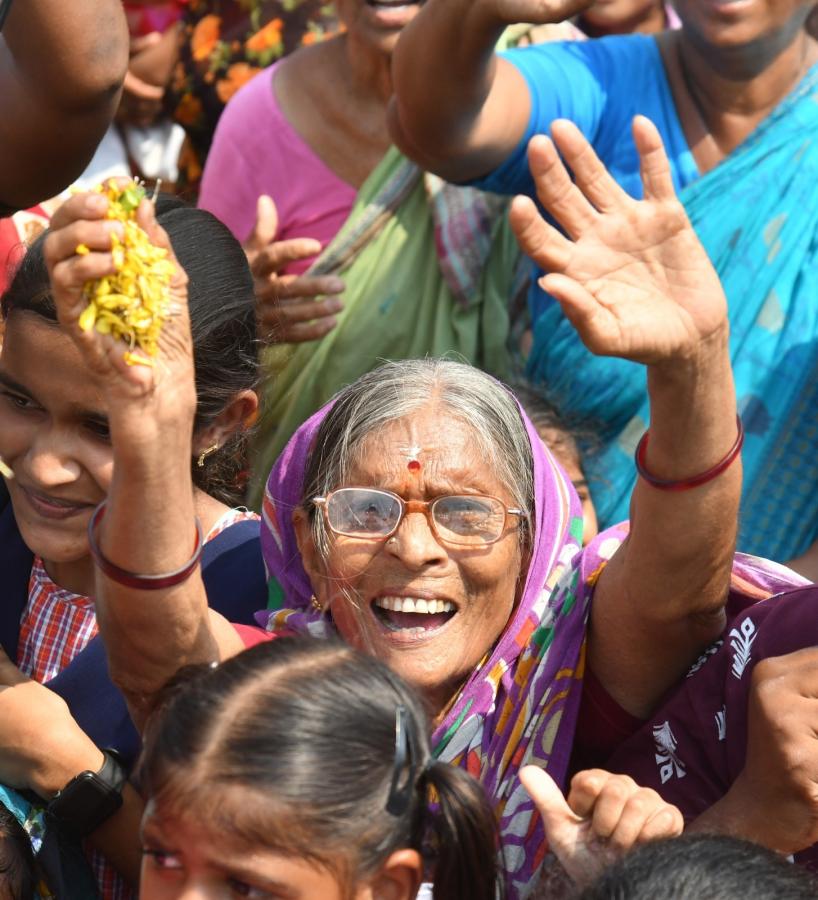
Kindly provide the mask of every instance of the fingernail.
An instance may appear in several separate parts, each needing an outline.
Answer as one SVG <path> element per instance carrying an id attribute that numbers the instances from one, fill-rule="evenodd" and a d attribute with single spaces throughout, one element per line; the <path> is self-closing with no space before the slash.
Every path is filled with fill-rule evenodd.
<path id="1" fill-rule="evenodd" d="M 341 279 L 335 278 L 329 282 L 329 292 L 334 293 L 339 293 L 345 289 L 345 283 Z"/>
<path id="2" fill-rule="evenodd" d="M 342 311 L 344 307 L 342 302 L 339 300 L 333 300 L 328 303 L 328 311 L 334 313 Z"/>
<path id="3" fill-rule="evenodd" d="M 90 212 L 101 212 L 107 209 L 107 199 L 98 194 L 90 194 L 86 200 L 86 205 Z"/>

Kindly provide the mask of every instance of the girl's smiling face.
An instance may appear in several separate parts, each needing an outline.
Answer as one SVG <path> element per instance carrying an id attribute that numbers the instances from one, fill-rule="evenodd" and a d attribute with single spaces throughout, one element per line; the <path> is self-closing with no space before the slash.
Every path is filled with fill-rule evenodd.
<path id="1" fill-rule="evenodd" d="M 58 325 L 27 311 L 13 311 L 7 320 L 0 361 L 0 456 L 15 474 L 7 483 L 18 527 L 25 544 L 44 561 L 50 576 L 62 586 L 81 593 L 89 593 L 94 580 L 86 532 L 93 509 L 105 498 L 112 477 L 113 457 L 109 439 L 106 413 L 101 396 L 88 372 L 78 350 Z"/>

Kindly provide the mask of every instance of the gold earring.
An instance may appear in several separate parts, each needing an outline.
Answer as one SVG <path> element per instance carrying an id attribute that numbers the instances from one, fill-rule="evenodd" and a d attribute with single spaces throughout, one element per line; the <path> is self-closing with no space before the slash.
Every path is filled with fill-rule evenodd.
<path id="1" fill-rule="evenodd" d="M 324 608 L 320 602 L 315 594 L 312 594 L 310 600 L 310 605 L 317 611 L 323 615 Z"/>
<path id="2" fill-rule="evenodd" d="M 208 456 L 215 451 L 219 449 L 219 443 L 215 443 L 203 451 L 199 455 L 197 459 L 197 467 L 204 467 L 206 458 Z"/>

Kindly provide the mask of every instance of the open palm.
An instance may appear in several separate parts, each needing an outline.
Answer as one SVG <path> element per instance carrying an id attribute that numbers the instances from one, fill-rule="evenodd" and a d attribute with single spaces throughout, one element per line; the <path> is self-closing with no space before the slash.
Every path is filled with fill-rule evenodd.
<path id="1" fill-rule="evenodd" d="M 700 344 L 726 327 L 727 303 L 718 277 L 676 196 L 665 151 L 658 132 L 650 121 L 640 116 L 634 121 L 634 136 L 641 159 L 644 200 L 634 200 L 616 184 L 576 126 L 564 120 L 553 124 L 554 145 L 547 137 L 534 137 L 529 148 L 529 161 L 540 201 L 566 233 L 562 233 L 545 221 L 530 198 L 515 198 L 511 213 L 512 226 L 523 250 L 547 272 L 540 284 L 555 297 L 589 349 L 598 355 L 617 356 L 649 365 L 693 356 Z M 557 147 L 575 175 L 573 183 L 557 151 Z"/>
<path id="2" fill-rule="evenodd" d="M 595 0 L 489 0 L 483 4 L 490 8 L 490 12 L 504 22 L 511 24 L 521 23 L 542 24 L 560 23 L 572 17 L 592 5 Z"/>

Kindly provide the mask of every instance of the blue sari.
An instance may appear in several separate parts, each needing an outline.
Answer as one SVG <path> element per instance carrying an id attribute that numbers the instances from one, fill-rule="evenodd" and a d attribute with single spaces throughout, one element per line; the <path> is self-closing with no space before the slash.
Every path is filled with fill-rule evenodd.
<path id="1" fill-rule="evenodd" d="M 747 434 L 743 457 L 745 478 L 740 521 L 739 549 L 785 562 L 806 550 L 818 537 L 818 65 L 750 137 L 719 166 L 684 189 L 681 198 L 696 231 L 721 277 L 729 302 L 731 349 L 739 406 Z M 636 444 L 649 422 L 645 368 L 625 361 L 593 357 L 553 301 L 536 323 L 534 348 L 529 363 L 529 378 L 544 385 L 562 412 L 589 420 L 602 448 L 588 453 L 585 463 L 602 528 L 627 518 L 629 501 L 636 476 L 632 457 Z"/>

